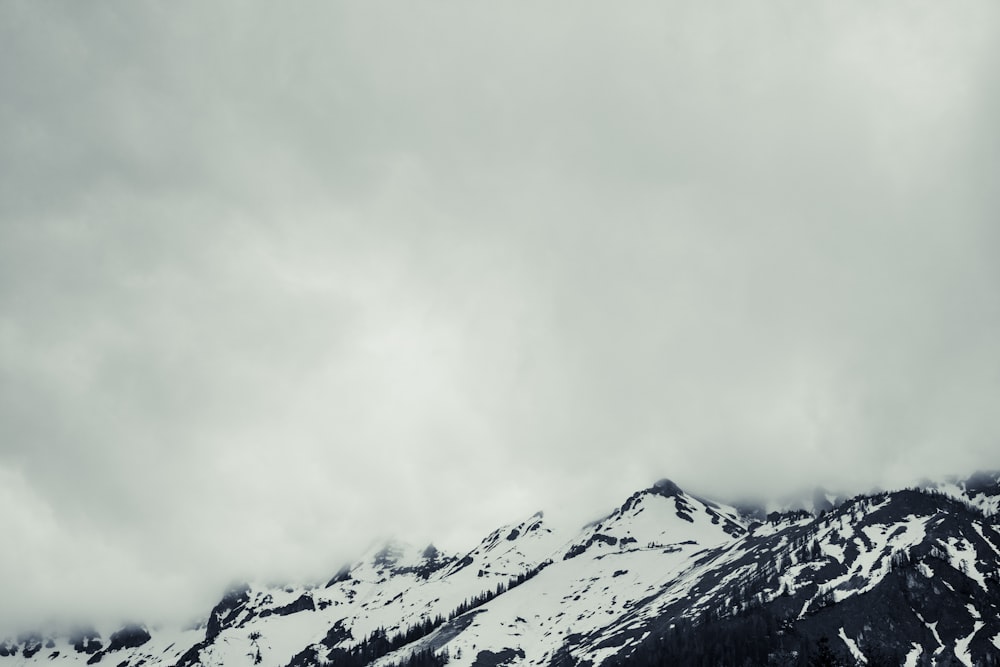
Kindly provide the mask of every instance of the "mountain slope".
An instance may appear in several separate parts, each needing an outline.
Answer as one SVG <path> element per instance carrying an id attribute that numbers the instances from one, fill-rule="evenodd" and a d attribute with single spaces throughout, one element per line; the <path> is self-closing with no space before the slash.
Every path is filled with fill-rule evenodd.
<path id="1" fill-rule="evenodd" d="M 911 489 L 858 496 L 814 515 L 804 510 L 770 514 L 762 521 L 729 506 L 692 496 L 665 479 L 632 495 L 606 517 L 569 536 L 555 533 L 540 514 L 493 531 L 469 552 L 454 554 L 392 542 L 378 545 L 323 584 L 280 587 L 250 584 L 229 591 L 201 623 L 191 628 L 152 628 L 136 624 L 102 636 L 90 628 L 59 636 L 23 635 L 0 642 L 0 665 L 96 665 L 118 667 L 249 665 L 265 666 L 439 664 L 479 667 L 503 664 L 564 665 L 652 665 L 807 664 L 810 655 L 823 651 L 847 664 L 996 664 L 1000 649 L 1000 539 L 996 514 L 1000 475 L 986 473 Z"/>

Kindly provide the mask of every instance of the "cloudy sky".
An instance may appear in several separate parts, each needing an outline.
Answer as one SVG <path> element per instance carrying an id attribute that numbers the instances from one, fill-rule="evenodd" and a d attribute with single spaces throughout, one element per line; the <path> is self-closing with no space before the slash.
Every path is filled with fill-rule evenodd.
<path id="1" fill-rule="evenodd" d="M 206 612 L 227 582 L 239 577 L 322 579 L 380 534 L 458 547 L 538 509 L 569 523 L 594 517 L 663 475 L 707 495 L 778 494 L 817 484 L 853 491 L 1000 466 L 1000 34 L 1000 7 L 993 2 L 547 3 L 235 3 L 11 2 L 0 5 L 0 526 L 0 624 L 34 623 L 54 613 L 158 617 Z"/>

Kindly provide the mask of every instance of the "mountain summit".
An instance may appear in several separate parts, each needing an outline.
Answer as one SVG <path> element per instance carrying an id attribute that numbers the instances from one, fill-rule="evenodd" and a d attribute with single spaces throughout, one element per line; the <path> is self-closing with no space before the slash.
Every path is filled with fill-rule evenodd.
<path id="1" fill-rule="evenodd" d="M 971 477 L 858 496 L 835 504 L 817 492 L 812 510 L 774 511 L 762 517 L 689 494 L 666 478 L 630 496 L 604 518 L 567 537 L 552 531 L 541 513 L 495 529 L 470 551 L 449 554 L 394 542 L 377 545 L 356 562 L 335 573 L 326 584 L 278 587 L 244 585 L 229 591 L 198 625 L 190 628 L 125 627 L 105 637 L 90 629 L 63 636 L 27 634 L 0 641 L 0 667 L 31 665 L 99 665 L 103 667 L 175 667 L 257 665 L 272 667 L 435 665 L 494 667 L 502 665 L 651 665 L 997 665 L 1000 654 L 1000 534 L 998 530 L 999 474 L 981 472 Z"/>

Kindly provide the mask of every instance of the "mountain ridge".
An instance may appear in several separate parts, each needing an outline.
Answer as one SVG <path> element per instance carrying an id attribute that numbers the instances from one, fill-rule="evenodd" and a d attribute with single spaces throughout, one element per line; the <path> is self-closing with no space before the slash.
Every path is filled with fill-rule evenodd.
<path id="1" fill-rule="evenodd" d="M 1000 473 L 985 472 L 904 489 L 864 494 L 815 510 L 751 511 L 689 494 L 667 478 L 632 494 L 606 516 L 567 536 L 549 526 L 541 512 L 495 529 L 468 551 L 453 553 L 391 541 L 378 544 L 323 583 L 279 586 L 245 583 L 227 592 L 201 623 L 188 627 L 150 627 L 137 622 L 103 636 L 91 628 L 69 634 L 26 633 L 0 641 L 0 667 L 37 664 L 184 667 L 245 664 L 302 667 L 325 664 L 359 665 L 422 664 L 488 665 L 805 664 L 824 647 L 844 664 L 941 664 L 994 665 L 1000 650 L 1000 539 L 997 510 L 1000 499 Z"/>

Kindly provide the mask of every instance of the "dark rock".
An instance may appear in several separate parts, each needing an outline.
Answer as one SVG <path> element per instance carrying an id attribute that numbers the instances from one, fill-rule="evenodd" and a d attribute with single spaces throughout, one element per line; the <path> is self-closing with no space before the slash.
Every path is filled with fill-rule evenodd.
<path id="1" fill-rule="evenodd" d="M 200 663 L 201 651 L 206 647 L 206 642 L 199 642 L 186 651 L 179 659 L 175 667 L 192 667 L 192 666 Z"/>
<path id="2" fill-rule="evenodd" d="M 303 594 L 294 601 L 286 605 L 272 609 L 265 610 L 259 614 L 263 618 L 272 615 L 286 616 L 295 613 L 303 611 L 314 611 L 316 608 L 315 603 L 311 595 L 307 594 Z"/>
<path id="3" fill-rule="evenodd" d="M 36 633 L 29 633 L 18 636 L 18 643 L 23 644 L 22 655 L 26 658 L 31 658 L 41 650 L 43 646 L 42 637 Z"/>
<path id="4" fill-rule="evenodd" d="M 975 497 L 979 495 L 994 496 L 1000 495 L 1000 472 L 995 472 L 980 471 L 973 474 L 965 483 L 965 487 L 967 492 L 971 497 Z"/>
<path id="5" fill-rule="evenodd" d="M 351 579 L 350 573 L 351 567 L 350 565 L 346 565 L 341 568 L 331 580 L 327 583 L 325 587 L 328 588 L 338 583 L 347 581 Z"/>
<path id="6" fill-rule="evenodd" d="M 243 584 L 232 589 L 226 593 L 210 614 L 206 630 L 206 640 L 210 642 L 225 628 L 232 624 L 249 601 L 249 585 Z"/>
<path id="7" fill-rule="evenodd" d="M 375 554 L 373 562 L 376 567 L 387 567 L 397 564 L 399 556 L 396 549 L 391 544 L 386 546 Z"/>
<path id="8" fill-rule="evenodd" d="M 656 482 L 648 491 L 652 493 L 666 497 L 671 497 L 680 495 L 682 491 L 675 483 L 668 479 L 664 478 Z"/>
<path id="9" fill-rule="evenodd" d="M 524 658 L 525 655 L 523 650 L 519 648 L 517 649 L 506 649 L 496 652 L 485 650 L 478 653 L 471 667 L 499 667 L 510 664 L 518 659 Z"/>
<path id="10" fill-rule="evenodd" d="M 151 636 L 145 628 L 134 624 L 130 624 L 111 635 L 109 645 L 107 651 L 112 652 L 127 648 L 136 648 L 144 644 L 150 640 Z"/>
<path id="11" fill-rule="evenodd" d="M 451 570 L 450 570 L 449 574 L 453 574 L 468 566 L 473 564 L 474 558 L 469 554 L 468 554 L 455 564 Z"/>
<path id="12" fill-rule="evenodd" d="M 95 654 L 103 648 L 99 634 L 92 628 L 84 628 L 74 631 L 70 636 L 69 641 L 77 653 Z"/>

